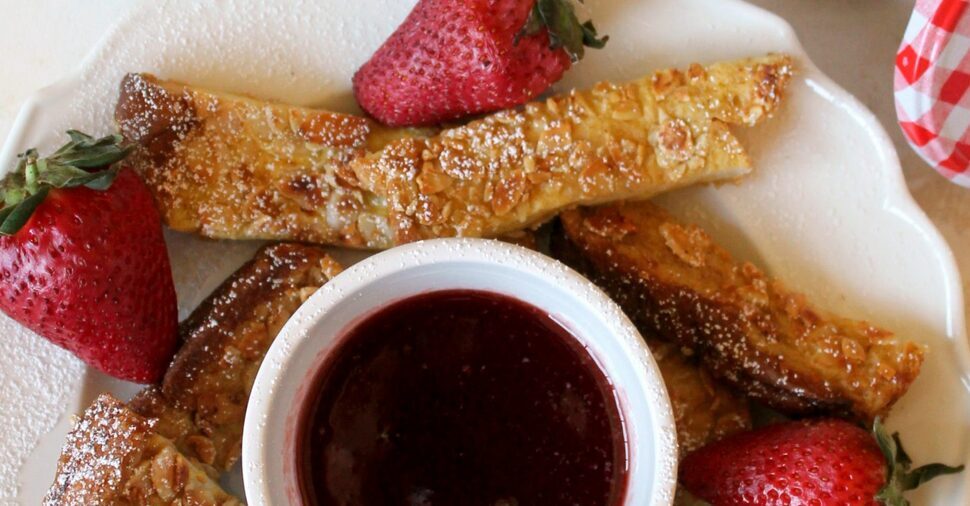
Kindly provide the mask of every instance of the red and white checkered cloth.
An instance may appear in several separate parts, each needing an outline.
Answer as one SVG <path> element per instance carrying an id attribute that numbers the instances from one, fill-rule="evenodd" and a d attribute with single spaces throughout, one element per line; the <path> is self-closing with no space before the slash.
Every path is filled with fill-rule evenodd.
<path id="1" fill-rule="evenodd" d="M 905 33 L 896 61 L 894 84 L 896 109 L 900 125 L 912 146 L 930 165 L 953 182 L 970 188 L 970 59 L 970 18 L 967 0 L 917 0 L 914 12 Z"/>

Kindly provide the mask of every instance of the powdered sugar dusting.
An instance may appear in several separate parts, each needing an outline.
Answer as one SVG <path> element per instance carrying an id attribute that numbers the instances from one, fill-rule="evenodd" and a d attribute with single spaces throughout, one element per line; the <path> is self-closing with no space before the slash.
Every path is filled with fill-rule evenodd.
<path id="1" fill-rule="evenodd" d="M 0 427 L 4 427 L 0 452 L 0 498 L 15 498 L 17 494 L 16 476 L 22 462 L 31 451 L 40 435 L 54 425 L 62 415 L 63 409 L 51 409 L 64 403 L 84 371 L 84 365 L 68 352 L 59 348 L 33 333 L 24 329 L 4 315 L 0 314 L 0 355 L 5 363 L 0 370 L 2 406 L 0 410 Z"/>
<path id="2" fill-rule="evenodd" d="M 943 243 L 905 193 L 891 146 L 872 117 L 805 60 L 807 81 L 799 82 L 781 116 L 744 140 L 757 170 L 743 185 L 683 191 L 669 198 L 686 211 L 703 206 L 724 221 L 723 234 L 732 236 L 732 250 L 744 236 L 747 250 L 764 258 L 771 271 L 833 305 L 848 304 L 854 314 L 881 321 L 907 335 L 919 336 L 934 348 L 922 376 L 892 418 L 926 459 L 957 461 L 967 454 L 967 425 L 946 420 L 966 420 L 969 403 L 960 379 L 967 355 L 961 343 L 965 336 L 958 292 L 958 277 Z M 21 136 L 14 136 L 8 155 L 33 145 L 54 147 L 67 126 L 107 133 L 117 84 L 124 72 L 147 71 L 221 89 L 352 111 L 348 77 L 413 5 L 413 0 L 289 1 L 285 7 L 257 1 L 219 0 L 210 2 L 141 2 L 140 8 L 90 61 L 79 81 L 47 95 Z M 652 1 L 586 0 L 599 28 L 612 37 L 607 50 L 593 52 L 556 88 L 587 87 L 602 79 L 624 80 L 639 77 L 646 69 L 734 58 L 771 50 L 803 53 L 783 22 L 739 2 L 722 1 L 716 10 L 703 0 Z M 83 368 L 64 353 L 2 321 L 4 361 L 0 397 L 6 407 L 0 409 L 0 421 L 7 422 L 0 437 L 0 504 L 36 504 L 53 475 L 55 460 L 67 430 L 46 434 L 71 408 L 64 401 L 83 375 Z M 954 478 L 929 484 L 916 497 L 919 503 L 961 503 L 968 481 Z M 36 460 L 48 463 L 46 475 L 25 475 L 20 497 L 16 497 L 17 469 L 41 438 L 57 443 L 36 450 Z M 62 379 L 37 383 L 50 390 L 8 387 L 8 378 L 45 379 L 26 373 L 30 366 Z M 201 241 L 181 257 L 208 250 L 217 266 L 219 244 Z M 194 273 L 185 270 L 179 281 L 180 297 Z M 0 171 L 11 165 L 7 157 L 0 161 Z"/>
<path id="3" fill-rule="evenodd" d="M 343 11 L 326 2 L 300 1 L 270 6 L 254 0 L 227 0 L 202 4 L 183 2 L 145 2 L 122 22 L 89 59 L 78 77 L 44 93 L 41 108 L 35 110 L 21 136 L 13 135 L 11 155 L 33 145 L 47 150 L 59 144 L 66 129 L 75 128 L 99 135 L 113 130 L 112 115 L 120 79 L 126 72 L 145 71 L 214 88 L 300 104 L 322 104 L 338 110 L 356 111 L 349 93 L 350 75 L 406 14 L 414 2 L 360 1 L 359 9 L 368 14 L 366 23 L 350 22 Z M 57 424 L 72 409 L 78 387 L 83 384 L 85 368 L 80 361 L 0 315 L 0 348 L 5 364 L 0 370 L 1 422 L 5 430 L 0 435 L 0 503 L 11 501 L 35 505 L 53 476 L 56 458 L 70 424 Z M 167 237 L 179 298 L 179 315 L 184 316 L 257 248 L 258 243 L 219 243 L 170 233 Z M 40 441 L 56 441 L 31 459 L 44 462 L 47 476 L 30 476 L 27 482 L 18 483 L 18 472 Z M 9 159 L 0 160 L 0 172 L 13 165 Z M 60 432 L 49 433 L 56 424 Z"/>
<path id="4" fill-rule="evenodd" d="M 72 502 L 92 504 L 104 499 L 109 491 L 116 492 L 121 488 L 125 466 L 130 465 L 130 456 L 138 451 L 154 426 L 154 422 L 134 415 L 115 398 L 104 395 L 96 400 L 77 422 L 75 428 L 67 438 L 60 472 L 44 502 L 45 505 L 55 506 L 63 503 Z"/>

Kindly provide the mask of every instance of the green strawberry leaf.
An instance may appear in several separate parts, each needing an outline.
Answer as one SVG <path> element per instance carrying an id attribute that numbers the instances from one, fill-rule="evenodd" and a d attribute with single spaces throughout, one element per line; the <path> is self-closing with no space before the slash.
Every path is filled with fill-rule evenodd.
<path id="1" fill-rule="evenodd" d="M 63 187 L 76 178 L 83 178 L 92 174 L 74 166 L 57 163 L 47 163 L 46 170 L 42 171 L 38 176 L 38 182 L 42 184 L 47 184 L 54 187 Z M 38 161 L 39 166 L 42 161 Z"/>
<path id="2" fill-rule="evenodd" d="M 3 188 L 3 202 L 5 206 L 11 206 L 17 204 L 28 196 L 26 190 L 20 187 Z"/>
<path id="3" fill-rule="evenodd" d="M 4 209 L 2 213 L 3 220 L 0 224 L 0 236 L 10 236 L 16 234 L 26 223 L 32 215 L 34 211 L 43 201 L 46 197 L 50 187 L 43 187 L 41 190 L 17 204 Z"/>
<path id="4" fill-rule="evenodd" d="M 539 10 L 539 2 L 537 2 L 530 11 L 530 14 L 525 24 L 515 36 L 514 42 L 516 45 L 523 36 L 532 36 L 538 34 L 545 26 L 542 15 Z"/>
<path id="5" fill-rule="evenodd" d="M 79 150 L 75 152 L 67 153 L 52 159 L 58 162 L 66 165 L 70 165 L 81 168 L 93 168 L 110 165 L 123 159 L 131 152 L 131 147 L 113 145 L 111 146 L 93 146 Z"/>
<path id="6" fill-rule="evenodd" d="M 9 205 L 0 209 L 0 224 L 3 224 L 7 218 L 13 211 L 16 207 L 16 205 Z"/>
<path id="7" fill-rule="evenodd" d="M 116 169 L 109 169 L 97 172 L 92 172 L 86 171 L 71 165 L 63 165 L 59 163 L 51 163 L 46 171 L 42 172 L 37 181 L 43 184 L 47 184 L 56 188 L 68 188 L 72 187 L 85 186 L 92 189 L 103 190 L 107 189 L 113 181 L 117 173 Z"/>
<path id="8" fill-rule="evenodd" d="M 957 473 L 964 469 L 963 465 L 954 467 L 939 463 L 931 463 L 917 468 L 905 474 L 902 479 L 902 486 L 904 490 L 911 490 L 917 488 L 922 484 L 938 476 Z"/>
<path id="9" fill-rule="evenodd" d="M 908 455 L 903 448 L 903 446 L 898 432 L 894 432 L 892 435 L 892 439 L 895 444 L 896 452 L 896 459 L 900 464 L 908 467 L 912 464 L 912 460 Z"/>
<path id="10" fill-rule="evenodd" d="M 525 23 L 515 37 L 516 44 L 522 37 L 536 35 L 544 29 L 548 31 L 551 49 L 563 48 L 574 63 L 580 60 L 585 54 L 585 47 L 600 48 L 604 47 L 609 37 L 599 37 L 591 21 L 580 23 L 577 17 L 571 0 L 537 0 Z"/>
<path id="11" fill-rule="evenodd" d="M 69 129 L 66 133 L 69 137 L 71 139 L 71 143 L 75 145 L 90 143 L 95 139 L 92 136 L 74 129 Z"/>
<path id="12" fill-rule="evenodd" d="M 555 0 L 539 0 L 537 4 L 541 16 L 548 28 L 552 48 L 561 47 L 569 54 L 572 61 L 576 62 L 584 56 L 583 33 L 581 26 L 569 1 Z"/>
<path id="13" fill-rule="evenodd" d="M 880 419 L 876 418 L 873 424 L 872 433 L 887 463 L 892 463 L 894 466 L 897 461 L 897 450 L 896 441 L 889 437 Z M 891 477 L 892 466 L 887 466 L 887 483 Z"/>
<path id="14" fill-rule="evenodd" d="M 133 147 L 125 143 L 122 137 L 116 134 L 97 138 L 75 130 L 66 132 L 70 140 L 47 158 L 41 157 L 36 149 L 30 149 L 19 155 L 16 169 L 0 182 L 0 194 L 4 206 L 0 211 L 0 235 L 10 235 L 17 232 L 29 219 L 31 215 L 52 188 L 73 188 L 83 186 L 94 190 L 103 191 L 109 188 L 115 179 L 118 169 L 115 164 L 123 159 L 132 151 Z"/>
<path id="15" fill-rule="evenodd" d="M 585 46 L 597 49 L 602 49 L 606 44 L 609 39 L 609 36 L 603 36 L 602 38 L 598 38 L 598 33 L 592 21 L 589 20 L 584 23 L 581 26 L 583 34 L 583 43 Z"/>
<path id="16" fill-rule="evenodd" d="M 83 181 L 79 181 L 78 184 L 82 184 L 86 187 L 94 190 L 101 191 L 107 190 L 110 187 L 118 173 L 117 167 L 112 168 L 104 171 L 93 173 Z"/>
<path id="17" fill-rule="evenodd" d="M 955 467 L 937 463 L 925 465 L 910 471 L 911 459 L 904 450 L 898 433 L 889 436 L 878 417 L 873 424 L 872 433 L 886 460 L 886 484 L 879 490 L 874 499 L 882 504 L 889 506 L 909 506 L 909 501 L 903 496 L 904 492 L 918 487 L 922 484 L 938 476 L 960 472 L 964 469 L 963 465 Z"/>
<path id="18" fill-rule="evenodd" d="M 99 139 L 95 139 L 81 132 L 72 130 L 67 132 L 71 138 L 71 142 L 65 145 L 49 158 L 64 165 L 69 165 L 81 168 L 92 168 L 110 165 L 126 157 L 131 152 L 131 146 L 125 145 L 121 136 L 116 134 L 103 137 Z"/>

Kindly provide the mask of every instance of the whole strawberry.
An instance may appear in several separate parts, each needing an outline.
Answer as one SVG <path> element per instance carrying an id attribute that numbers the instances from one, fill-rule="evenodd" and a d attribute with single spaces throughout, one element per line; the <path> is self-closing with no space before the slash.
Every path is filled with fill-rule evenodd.
<path id="1" fill-rule="evenodd" d="M 909 505 L 903 493 L 938 475 L 957 472 L 963 469 L 936 464 L 927 465 L 910 471 L 911 462 L 902 447 L 897 434 L 889 437 L 878 420 L 870 433 L 848 422 L 835 419 L 784 422 L 732 436 L 704 447 L 687 456 L 680 465 L 680 481 L 689 492 L 715 506 L 738 505 L 837 505 L 842 506 L 865 505 Z"/>
<path id="2" fill-rule="evenodd" d="M 17 169 L 0 184 L 5 207 L 0 212 L 0 309 L 21 324 L 70 351 L 90 365 L 118 378 L 143 383 L 158 381 L 168 364 L 177 346 L 177 307 L 171 272 L 161 228 L 160 219 L 148 189 L 133 171 L 112 166 L 129 152 L 118 135 L 97 139 L 72 130 L 70 142 L 48 158 L 39 158 L 33 149 L 22 155 Z"/>
<path id="3" fill-rule="evenodd" d="M 583 56 L 585 46 L 602 48 L 607 39 L 599 39 L 591 22 L 579 23 L 570 0 L 420 0 L 403 23 L 353 77 L 355 96 L 363 109 L 383 123 L 394 126 L 431 124 L 520 105 L 534 98 L 560 79 L 571 64 Z"/>

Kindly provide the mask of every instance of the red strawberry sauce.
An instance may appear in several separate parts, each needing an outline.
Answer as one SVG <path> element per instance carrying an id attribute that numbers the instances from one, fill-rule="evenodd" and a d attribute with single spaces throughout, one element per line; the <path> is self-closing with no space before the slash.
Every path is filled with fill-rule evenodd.
<path id="1" fill-rule="evenodd" d="M 305 503 L 312 505 L 554 505 L 616 506 L 622 503 L 627 483 L 625 437 L 615 392 L 596 362 L 565 328 L 539 309 L 511 298 L 487 292 L 451 290 L 428 293 L 403 300 L 383 308 L 351 329 L 318 373 L 298 431 L 297 469 Z"/>

